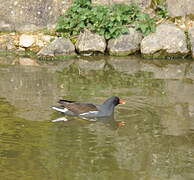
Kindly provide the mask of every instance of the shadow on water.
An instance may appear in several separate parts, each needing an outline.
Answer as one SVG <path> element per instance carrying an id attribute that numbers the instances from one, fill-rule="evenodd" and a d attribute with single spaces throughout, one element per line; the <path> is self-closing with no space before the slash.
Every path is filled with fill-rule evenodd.
<path id="1" fill-rule="evenodd" d="M 0 178 L 9 180 L 18 179 L 24 180 L 28 179 L 85 180 L 102 180 L 115 179 L 124 180 L 128 179 L 137 180 L 176 180 L 194 180 L 194 174 L 194 87 L 193 83 L 194 75 L 194 62 L 166 61 L 146 61 L 133 57 L 121 58 L 103 57 L 84 59 L 70 59 L 62 62 L 41 62 L 34 60 L 34 66 L 27 66 L 24 59 L 0 58 L 0 156 L 1 160 L 0 173 Z M 55 112 L 48 107 L 56 104 L 57 100 L 61 98 L 90 102 L 101 103 L 108 97 L 113 95 L 118 95 L 128 103 L 116 107 L 114 118 L 91 122 L 74 118 L 67 122 L 51 122 L 51 120 L 64 116 L 62 114 Z M 120 125 L 119 122 L 125 122 L 124 126 Z"/>

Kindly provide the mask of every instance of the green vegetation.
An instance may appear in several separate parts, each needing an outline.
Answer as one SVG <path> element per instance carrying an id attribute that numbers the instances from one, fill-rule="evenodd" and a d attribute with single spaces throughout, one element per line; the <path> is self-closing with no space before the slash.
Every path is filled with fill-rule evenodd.
<path id="1" fill-rule="evenodd" d="M 158 17 L 159 18 L 164 18 L 168 17 L 168 13 L 166 5 L 166 0 L 152 0 L 152 4 L 151 5 L 154 10 L 155 10 L 156 14 Z"/>
<path id="2" fill-rule="evenodd" d="M 156 27 L 155 26 L 155 20 L 153 18 L 149 18 L 151 17 L 147 14 L 143 13 L 139 14 L 137 16 L 137 21 L 135 22 L 136 26 L 136 29 L 143 33 L 145 35 L 149 34 L 150 32 L 154 32 Z"/>
<path id="3" fill-rule="evenodd" d="M 71 7 L 67 10 L 65 14 L 59 18 L 58 23 L 56 29 L 60 36 L 66 36 L 68 37 L 77 35 L 86 28 L 103 36 L 107 39 L 115 38 L 120 35 L 128 32 L 128 27 L 135 27 L 139 31 L 146 35 L 155 30 L 155 20 L 147 14 L 142 12 L 138 6 L 134 4 L 128 5 L 120 4 L 116 4 L 110 7 L 103 5 L 96 6 L 92 6 L 90 0 L 75 0 Z"/>
<path id="4" fill-rule="evenodd" d="M 168 11 L 166 7 L 164 6 L 156 6 L 155 10 L 157 15 L 159 16 L 157 17 L 164 18 L 168 17 Z"/>

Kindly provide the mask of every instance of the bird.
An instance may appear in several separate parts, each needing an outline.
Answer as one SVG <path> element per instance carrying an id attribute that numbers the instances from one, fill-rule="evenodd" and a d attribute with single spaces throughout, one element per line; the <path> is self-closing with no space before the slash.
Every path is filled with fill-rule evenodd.
<path id="1" fill-rule="evenodd" d="M 119 104 L 125 104 L 125 101 L 116 96 L 113 96 L 105 100 L 103 104 L 97 104 L 91 103 L 81 102 L 66 100 L 62 99 L 57 102 L 61 105 L 59 106 L 52 106 L 51 108 L 55 110 L 63 113 L 66 115 L 72 116 L 76 116 L 80 117 L 84 119 L 101 118 L 108 117 L 112 116 L 114 113 L 114 108 Z"/>

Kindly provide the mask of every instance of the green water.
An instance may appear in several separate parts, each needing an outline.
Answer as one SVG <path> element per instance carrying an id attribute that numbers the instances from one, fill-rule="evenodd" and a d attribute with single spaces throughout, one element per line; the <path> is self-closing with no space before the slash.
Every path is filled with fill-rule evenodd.
<path id="1" fill-rule="evenodd" d="M 67 60 L 63 62 L 39 62 L 39 66 L 10 65 L 13 60 L 9 59 L 5 60 L 10 63 L 0 65 L 0 179 L 7 180 L 93 180 L 194 180 L 194 174 L 194 63 L 188 62 L 146 61 L 134 58 L 98 58 L 89 60 L 83 59 Z M 70 117 L 68 122 L 50 122 L 54 119 L 62 117 L 62 114 L 53 111 L 48 107 L 55 104 L 60 97 L 72 100 L 100 103 L 112 95 L 117 95 L 126 101 L 126 105 L 120 105 L 116 107 L 114 119 L 108 119 L 97 122 L 90 122 Z M 117 124 L 121 121 L 125 122 L 124 127 Z"/>

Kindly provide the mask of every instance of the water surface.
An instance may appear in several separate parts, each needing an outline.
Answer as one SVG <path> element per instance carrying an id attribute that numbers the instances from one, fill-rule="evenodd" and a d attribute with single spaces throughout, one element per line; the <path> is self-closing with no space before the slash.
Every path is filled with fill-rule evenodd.
<path id="1" fill-rule="evenodd" d="M 194 180 L 194 174 L 194 62 L 178 60 L 177 61 L 145 60 L 133 57 L 121 58 L 94 57 L 90 58 L 70 59 L 58 62 L 42 62 L 35 60 L 32 66 L 25 63 L 27 59 L 8 57 L 0 57 L 0 159 L 1 163 L 0 170 L 0 179 L 10 180 L 47 179 L 56 180 L 127 180 Z M 55 104 L 59 98 L 99 103 L 103 102 L 106 98 L 115 94 L 125 100 L 127 104 L 117 106 L 114 119 L 108 119 L 97 122 L 90 122 L 70 117 L 68 122 L 61 122 L 53 123 L 50 121 L 63 116 L 48 107 Z M 125 126 L 118 126 L 119 121 L 125 122 Z"/>

